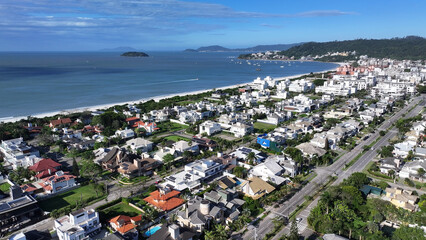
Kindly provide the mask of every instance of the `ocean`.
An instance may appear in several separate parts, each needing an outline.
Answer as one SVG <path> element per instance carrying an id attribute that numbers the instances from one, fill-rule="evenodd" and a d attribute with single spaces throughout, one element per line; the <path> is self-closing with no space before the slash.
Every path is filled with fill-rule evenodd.
<path id="1" fill-rule="evenodd" d="M 28 53 L 14 52 L 2 52 L 0 56 L 0 120 L 12 117 L 25 116 L 84 107 L 144 99 L 152 97 L 227 86 L 249 82 L 258 77 L 281 77 L 327 70 L 337 67 L 332 63 L 310 62 L 256 61 L 237 60 L 239 53 L 235 52 L 215 52 L 209 53 L 187 52 L 146 52 L 151 56 L 144 58 L 121 57 L 120 53 L 112 52 L 32 52 Z"/>

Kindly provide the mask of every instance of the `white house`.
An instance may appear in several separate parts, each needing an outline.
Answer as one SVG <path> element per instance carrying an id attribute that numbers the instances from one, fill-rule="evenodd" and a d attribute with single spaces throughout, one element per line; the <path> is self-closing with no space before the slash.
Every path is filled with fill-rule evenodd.
<path id="1" fill-rule="evenodd" d="M 198 160 L 188 164 L 184 166 L 184 171 L 182 171 L 164 178 L 165 182 L 161 184 L 165 187 L 168 187 L 180 191 L 187 189 L 191 190 L 196 188 L 200 186 L 203 180 L 211 177 L 221 173 L 224 167 L 224 165 L 214 161 L 210 160 L 202 159 L 203 160 Z"/>
<path id="2" fill-rule="evenodd" d="M 284 171 L 284 170 L 277 162 L 272 159 L 271 159 L 255 166 L 249 171 L 249 175 L 250 177 L 255 176 L 260 178 L 265 181 L 270 181 L 275 184 L 279 185 L 283 183 L 286 179 L 282 177 L 281 176 Z"/>
<path id="3" fill-rule="evenodd" d="M 221 131 L 221 125 L 218 123 L 209 120 L 200 124 L 199 129 L 199 133 L 201 134 L 205 133 L 209 136 L 213 134 L 217 133 Z"/>
<path id="4" fill-rule="evenodd" d="M 99 214 L 92 209 L 87 210 L 81 209 L 71 213 L 67 216 L 64 216 L 54 220 L 54 227 L 60 240 L 79 240 L 83 239 L 91 234 L 100 230 L 101 226 L 99 219 Z"/>
<path id="5" fill-rule="evenodd" d="M 174 142 L 172 149 L 178 154 L 182 154 L 186 151 L 189 151 L 194 153 L 198 153 L 199 149 L 199 148 L 198 144 L 193 142 L 189 143 L 187 141 L 181 140 L 175 143 Z"/>
<path id="6" fill-rule="evenodd" d="M 230 129 L 230 132 L 234 134 L 236 138 L 237 137 L 242 137 L 253 132 L 253 126 L 248 125 L 240 122 L 237 123 L 232 125 Z"/>
<path id="7" fill-rule="evenodd" d="M 426 171 L 426 160 L 424 159 L 419 159 L 421 160 L 417 160 L 410 162 L 409 162 L 404 165 L 399 173 L 399 176 L 402 178 L 414 178 L 415 180 L 422 181 L 426 181 L 426 174 L 425 174 L 422 176 L 418 174 L 418 170 L 422 168 Z"/>
<path id="8" fill-rule="evenodd" d="M 5 160 L 9 162 L 10 159 L 12 164 L 18 160 L 25 158 L 26 156 L 30 156 L 33 155 L 37 157 L 40 157 L 39 151 L 34 148 L 30 146 L 24 141 L 22 137 L 18 138 L 9 140 L 3 140 L 1 141 L 0 150 L 1 154 L 3 155 Z"/>
<path id="9" fill-rule="evenodd" d="M 404 158 L 408 155 L 410 151 L 413 151 L 413 146 L 410 144 L 406 142 L 401 142 L 403 143 L 398 143 L 394 145 L 394 148 L 393 153 L 395 157 L 399 157 Z"/>
<path id="10" fill-rule="evenodd" d="M 126 148 L 130 148 L 134 154 L 135 153 L 138 151 L 138 150 L 142 152 L 148 152 L 152 150 L 153 148 L 153 142 L 150 141 L 142 138 L 135 138 L 127 141 L 126 142 Z"/>
<path id="11" fill-rule="evenodd" d="M 76 178 L 74 175 L 66 174 L 62 171 L 57 171 L 54 175 L 44 178 L 33 183 L 29 183 L 22 186 L 21 187 L 23 191 L 31 194 L 35 193 L 42 192 L 45 194 L 54 194 L 63 191 L 65 191 L 72 187 L 76 186 L 75 179 Z"/>
<path id="12" fill-rule="evenodd" d="M 131 138 L 135 136 L 134 133 L 135 132 L 131 129 L 127 129 L 123 130 L 118 130 L 115 132 L 115 136 L 118 137 L 122 138 L 123 139 Z"/>
<path id="13" fill-rule="evenodd" d="M 291 82 L 289 86 L 289 91 L 292 92 L 306 92 L 314 89 L 315 87 L 315 85 L 311 82 L 304 79 L 299 79 L 301 80 L 296 80 Z"/>

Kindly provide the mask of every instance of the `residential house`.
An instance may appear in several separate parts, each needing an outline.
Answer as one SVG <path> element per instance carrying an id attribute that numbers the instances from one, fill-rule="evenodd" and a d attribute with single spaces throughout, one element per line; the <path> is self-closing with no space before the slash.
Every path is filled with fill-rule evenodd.
<path id="1" fill-rule="evenodd" d="M 305 79 L 299 79 L 301 80 L 296 80 L 291 82 L 288 88 L 290 92 L 307 92 L 311 90 L 315 89 L 315 85 L 311 82 Z"/>
<path id="2" fill-rule="evenodd" d="M 414 195 L 413 196 L 411 191 L 409 191 L 397 188 L 386 188 L 386 196 L 383 198 L 388 201 L 389 201 L 394 205 L 401 208 L 414 212 L 417 208 L 416 203 L 418 199 L 418 196 Z"/>
<path id="3" fill-rule="evenodd" d="M 202 177 L 194 174 L 189 173 L 185 171 L 182 171 L 169 176 L 168 176 L 164 178 L 164 184 L 163 182 L 161 186 L 171 188 L 180 191 L 182 191 L 186 189 L 192 190 L 197 188 L 201 186 L 201 183 Z"/>
<path id="4" fill-rule="evenodd" d="M 148 152 L 152 151 L 153 147 L 153 142 L 150 141 L 142 138 L 135 138 L 127 141 L 126 142 L 126 148 L 130 148 L 130 149 L 133 153 L 137 153 L 138 151 L 143 152 Z"/>
<path id="5" fill-rule="evenodd" d="M 285 155 L 273 155 L 275 156 L 270 156 L 267 158 L 265 162 L 268 161 L 274 161 L 279 164 L 282 169 L 283 169 L 282 174 L 287 175 L 291 177 L 293 177 L 297 175 L 299 171 L 299 169 L 296 162 L 289 156 Z"/>
<path id="6" fill-rule="evenodd" d="M 20 187 L 18 186 L 11 186 L 9 192 L 10 196 L 0 199 L 0 234 L 4 236 L 12 231 L 16 231 L 20 229 L 31 222 L 35 222 L 40 221 L 43 215 L 43 211 L 38 207 L 37 200 L 31 196 L 27 195 L 24 196 Z"/>
<path id="7" fill-rule="evenodd" d="M 30 170 L 35 172 L 36 173 L 35 178 L 40 179 L 53 175 L 56 172 L 61 169 L 62 165 L 49 158 L 46 158 L 41 160 L 32 166 L 29 167 Z"/>
<path id="8" fill-rule="evenodd" d="M 150 240 L 191 240 L 195 239 L 194 237 L 198 234 L 194 232 L 187 228 L 183 228 L 175 224 L 167 225 L 169 224 L 163 224 L 159 230 L 158 230 L 152 235 L 147 239 Z"/>
<path id="9" fill-rule="evenodd" d="M 59 192 L 68 190 L 71 188 L 76 186 L 75 180 L 76 176 L 66 173 L 62 171 L 57 171 L 54 175 L 44 178 L 32 183 L 25 184 L 21 186 L 22 190 L 30 194 L 37 193 L 54 194 Z"/>
<path id="10" fill-rule="evenodd" d="M 2 140 L 0 147 L 0 153 L 4 158 L 7 163 L 11 165 L 14 170 L 21 165 L 28 166 L 28 164 L 33 162 L 30 160 L 35 160 L 35 157 L 40 157 L 39 151 L 26 143 L 21 136 L 21 138 L 12 139 L 8 140 Z M 28 161 L 22 159 L 29 157 Z"/>
<path id="11" fill-rule="evenodd" d="M 233 156 L 226 154 L 218 153 L 216 158 L 213 160 L 223 165 L 224 167 L 224 171 L 230 173 L 237 165 L 237 158 Z"/>
<path id="12" fill-rule="evenodd" d="M 248 156 L 252 151 L 255 155 L 255 159 L 253 159 L 254 161 L 259 163 L 266 159 L 267 155 L 255 149 L 243 147 L 237 148 L 234 152 L 230 153 L 230 155 L 237 158 L 237 159 L 245 161 L 245 162 L 248 161 Z"/>
<path id="13" fill-rule="evenodd" d="M 141 223 L 142 219 L 142 216 L 140 215 L 134 217 L 130 217 L 125 215 L 119 215 L 109 220 L 109 225 L 110 223 L 111 228 L 118 232 L 121 236 L 127 240 L 138 240 L 138 233 L 137 226 Z"/>
<path id="14" fill-rule="evenodd" d="M 183 204 L 184 200 L 183 199 L 178 197 L 180 193 L 179 191 L 166 187 L 162 188 L 159 188 L 159 189 L 155 191 L 150 193 L 150 196 L 144 198 L 144 201 L 163 211 L 169 211 Z"/>
<path id="15" fill-rule="evenodd" d="M 64 119 L 59 118 L 55 120 L 51 120 L 49 126 L 51 128 L 52 128 L 69 127 L 71 123 L 72 122 L 70 118 L 62 118 Z"/>
<path id="16" fill-rule="evenodd" d="M 277 162 L 272 159 L 271 159 L 264 162 L 253 167 L 249 172 L 249 176 L 251 177 L 253 176 L 258 177 L 265 181 L 269 181 L 277 185 L 280 185 L 286 181 L 286 179 L 285 178 L 281 176 L 284 171 L 284 170 Z"/>
<path id="17" fill-rule="evenodd" d="M 239 122 L 238 122 L 235 124 L 231 125 L 231 127 L 229 131 L 234 134 L 235 137 L 242 137 L 253 132 L 254 130 L 253 126 Z"/>
<path id="18" fill-rule="evenodd" d="M 302 143 L 296 146 L 297 149 L 301 150 L 302 154 L 306 156 L 312 157 L 315 155 L 318 157 L 320 157 L 324 155 L 327 151 L 321 148 L 317 147 L 310 143 L 306 142 L 307 143 Z"/>
<path id="19" fill-rule="evenodd" d="M 123 139 L 133 138 L 135 135 L 133 130 L 131 129 L 125 129 L 123 130 L 118 130 L 115 132 L 115 136 Z"/>
<path id="20" fill-rule="evenodd" d="M 154 169 L 158 167 L 160 164 L 158 161 L 152 158 L 144 158 L 142 159 L 136 158 L 131 162 L 123 162 L 119 163 L 119 165 L 117 169 L 117 172 L 128 178 L 130 178 L 140 176 L 149 176 L 153 174 Z"/>
<path id="21" fill-rule="evenodd" d="M 410 144 L 406 142 L 401 142 L 403 143 L 398 143 L 394 145 L 394 148 L 393 153 L 395 157 L 405 158 L 409 153 L 409 152 L 414 150 L 413 145 Z"/>
<path id="22" fill-rule="evenodd" d="M 401 160 L 397 158 L 389 157 L 380 160 L 380 164 L 379 168 L 381 173 L 385 174 L 389 174 L 389 171 L 393 170 L 395 174 L 396 173 L 399 171 L 400 167 Z"/>
<path id="23" fill-rule="evenodd" d="M 399 177 L 404 178 L 409 178 L 422 182 L 426 182 L 426 174 L 420 175 L 419 173 L 419 169 L 422 169 L 426 171 L 426 160 L 424 159 L 418 159 L 420 160 L 416 160 L 409 162 L 405 163 L 399 173 Z"/>
<path id="24" fill-rule="evenodd" d="M 222 189 L 234 189 L 237 185 L 237 181 L 233 178 L 229 176 L 223 176 L 222 178 L 218 179 L 217 184 L 218 182 L 218 186 Z"/>
<path id="25" fill-rule="evenodd" d="M 177 141 L 179 142 L 174 143 L 172 148 L 177 155 L 181 155 L 186 151 L 193 152 L 191 153 L 198 154 L 199 152 L 199 145 L 193 142 L 188 142 L 183 140 Z"/>
<path id="26" fill-rule="evenodd" d="M 200 127 L 199 132 L 201 134 L 205 133 L 209 136 L 213 134 L 217 133 L 221 131 L 221 125 L 215 122 L 209 120 L 200 124 L 199 129 Z"/>
<path id="27" fill-rule="evenodd" d="M 213 150 L 217 147 L 217 143 L 213 140 L 207 138 L 203 138 L 194 136 L 192 139 L 193 144 L 198 145 L 200 150 L 207 151 L 215 151 Z"/>
<path id="28" fill-rule="evenodd" d="M 268 194 L 275 190 L 273 186 L 269 184 L 265 181 L 260 178 L 256 177 L 250 177 L 239 186 L 241 190 L 245 195 L 250 197 L 254 199 L 257 199 L 261 197 L 266 194 Z"/>
<path id="29" fill-rule="evenodd" d="M 71 213 L 67 215 L 54 220 L 54 228 L 56 231 L 59 240 L 76 240 L 83 239 L 99 231 L 101 227 L 99 219 L 99 214 L 92 209 L 87 210 L 81 209 Z"/>
<path id="30" fill-rule="evenodd" d="M 233 212 L 238 211 L 245 202 L 244 200 L 238 198 L 238 194 L 235 190 L 228 188 L 226 189 L 212 190 L 212 191 L 204 193 L 204 198 L 208 200 L 213 204 L 223 209 L 225 214 L 225 218 L 233 213 Z"/>
<path id="31" fill-rule="evenodd" d="M 224 220 L 224 210 L 221 208 L 210 203 L 208 200 L 196 196 L 189 200 L 185 205 L 184 210 L 178 211 L 177 214 L 177 221 L 181 227 L 187 227 L 199 233 L 203 232 L 205 228 L 211 224 L 216 223 L 221 224 Z"/>
<path id="32" fill-rule="evenodd" d="M 104 170 L 109 170 L 107 171 L 115 172 L 121 162 L 125 162 L 130 160 L 129 157 L 125 151 L 119 148 L 115 147 L 113 147 L 100 161 L 101 165 Z"/>

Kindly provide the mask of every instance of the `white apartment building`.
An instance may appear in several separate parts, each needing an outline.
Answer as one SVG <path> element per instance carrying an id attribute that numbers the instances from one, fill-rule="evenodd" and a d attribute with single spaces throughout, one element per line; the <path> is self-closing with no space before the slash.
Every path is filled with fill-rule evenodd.
<path id="1" fill-rule="evenodd" d="M 309 91 L 314 89 L 315 87 L 315 85 L 311 82 L 304 79 L 300 79 L 302 80 L 296 80 L 291 82 L 289 86 L 289 91 L 292 92 L 299 92 L 301 93 Z"/>
<path id="2" fill-rule="evenodd" d="M 205 133 L 209 136 L 213 134 L 217 133 L 221 131 L 221 125 L 218 123 L 209 120 L 204 122 L 199 126 L 199 133 L 201 134 Z"/>
<path id="3" fill-rule="evenodd" d="M 22 137 L 14 139 L 2 141 L 0 147 L 0 151 L 3 156 L 8 163 L 15 169 L 20 166 L 26 167 L 34 161 L 36 164 L 36 158 L 40 156 L 39 151 L 35 149 L 31 146 L 27 145 Z"/>
<path id="4" fill-rule="evenodd" d="M 88 239 L 89 235 L 100 230 L 101 226 L 99 219 L 99 214 L 92 209 L 87 210 L 81 209 L 71 213 L 67 216 L 64 216 L 55 220 L 54 223 L 54 228 L 57 232 L 57 234 L 60 240 L 75 240 Z"/>

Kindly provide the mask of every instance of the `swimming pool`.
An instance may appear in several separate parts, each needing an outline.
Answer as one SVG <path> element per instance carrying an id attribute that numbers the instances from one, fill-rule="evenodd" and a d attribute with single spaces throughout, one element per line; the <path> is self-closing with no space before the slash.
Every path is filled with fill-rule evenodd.
<path id="1" fill-rule="evenodd" d="M 156 226 L 152 228 L 145 232 L 145 235 L 148 237 L 152 235 L 160 229 L 161 229 L 161 226 Z"/>

